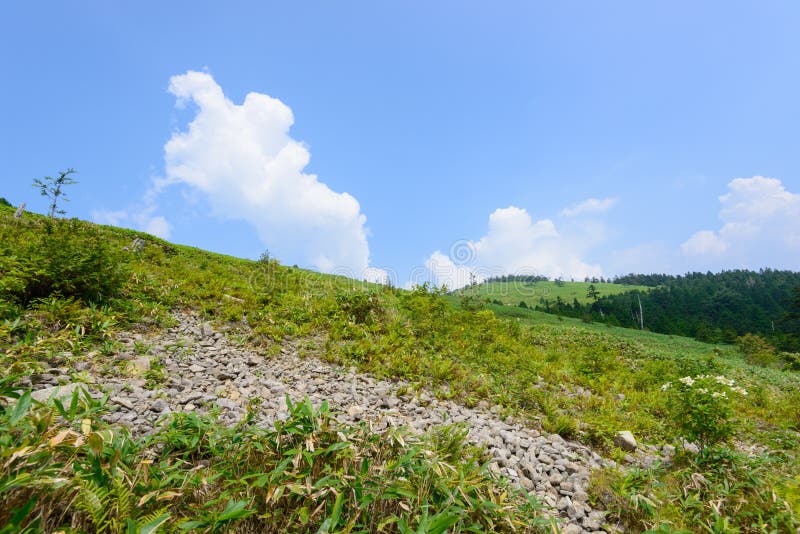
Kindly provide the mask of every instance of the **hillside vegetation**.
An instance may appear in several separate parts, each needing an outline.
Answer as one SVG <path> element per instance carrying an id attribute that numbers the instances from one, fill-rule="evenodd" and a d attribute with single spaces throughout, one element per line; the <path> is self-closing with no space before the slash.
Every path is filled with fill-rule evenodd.
<path id="1" fill-rule="evenodd" d="M 649 291 L 649 287 L 638 285 L 619 284 L 607 282 L 575 282 L 540 280 L 535 282 L 511 281 L 491 281 L 462 289 L 457 292 L 461 295 L 472 295 L 489 300 L 493 303 L 514 306 L 520 306 L 522 302 L 530 309 L 549 307 L 555 309 L 566 304 L 572 304 L 576 301 L 583 305 L 590 304 L 595 301 L 588 296 L 589 286 L 594 287 L 600 296 L 614 295 L 634 290 Z"/>
<path id="2" fill-rule="evenodd" d="M 800 273 L 782 270 L 763 269 L 759 271 L 734 270 L 717 273 L 689 273 L 683 276 L 664 275 L 649 277 L 630 275 L 621 281 L 659 282 L 659 286 L 641 294 L 646 326 L 654 331 L 695 337 L 704 341 L 734 341 L 736 337 L 749 333 L 765 336 L 775 345 L 787 350 L 800 350 L 800 321 L 787 317 L 793 306 L 794 295 L 800 287 Z M 613 317 L 618 324 L 625 326 L 635 326 L 631 312 L 637 302 L 632 294 L 607 295 L 593 305 L 590 311 L 594 317 L 601 318 L 601 309 L 607 320 Z"/>
<path id="3" fill-rule="evenodd" d="M 800 348 L 800 276 L 798 272 L 764 269 L 760 271 L 736 270 L 717 273 L 690 273 L 684 276 L 660 275 L 628 275 L 611 282 L 573 282 L 538 280 L 534 282 L 514 279 L 489 281 L 461 289 L 456 294 L 477 299 L 497 305 L 517 306 L 562 316 L 629 328 L 641 328 L 665 334 L 694 337 L 700 341 L 734 343 L 741 335 L 754 334 L 764 337 L 774 346 L 786 352 L 797 352 Z"/>
<path id="4" fill-rule="evenodd" d="M 534 501 L 506 489 L 482 465 L 482 456 L 457 438 L 376 437 L 363 427 L 343 428 L 299 399 L 289 421 L 273 429 L 259 429 L 246 419 L 230 430 L 194 414 L 174 414 L 153 437 L 139 439 L 99 421 L 103 403 L 77 395 L 66 404 L 36 403 L 25 390 L 25 383 L 55 365 L 71 367 L 88 358 L 101 362 L 116 351 L 113 333 L 137 325 L 156 329 L 170 323 L 172 309 L 192 309 L 221 324 L 245 325 L 248 344 L 276 355 L 284 337 L 321 339 L 325 358 L 381 377 L 402 378 L 414 389 L 472 406 L 484 401 L 535 427 L 580 440 L 625 464 L 625 453 L 614 446 L 616 432 L 629 429 L 642 442 L 679 448 L 668 463 L 596 472 L 592 491 L 598 507 L 610 510 L 608 521 L 631 531 L 791 532 L 797 528 L 800 490 L 796 452 L 800 446 L 800 382 L 796 373 L 754 361 L 747 350 L 564 320 L 516 307 L 451 304 L 443 291 L 424 286 L 409 292 L 286 267 L 266 256 L 253 262 L 171 244 L 137 232 L 28 214 L 16 221 L 11 208 L 0 206 L 0 385 L 7 400 L 0 424 L 0 525 L 8 531 L 214 531 L 475 532 L 534 529 L 541 516 Z M 146 240 L 142 251 L 123 250 L 135 237 Z M 683 437 L 700 447 L 683 450 Z"/>

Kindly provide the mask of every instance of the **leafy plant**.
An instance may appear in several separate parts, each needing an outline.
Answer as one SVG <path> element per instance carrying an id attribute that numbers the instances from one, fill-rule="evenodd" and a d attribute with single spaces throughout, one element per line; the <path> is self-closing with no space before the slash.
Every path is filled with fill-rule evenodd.
<path id="1" fill-rule="evenodd" d="M 726 441 L 734 434 L 736 426 L 733 417 L 733 395 L 745 396 L 748 392 L 740 386 L 736 386 L 734 380 L 723 376 L 698 375 L 694 377 L 688 376 L 681 378 L 674 383 L 669 382 L 662 386 L 662 391 L 667 392 L 668 404 L 673 423 L 677 425 L 688 440 L 696 442 L 703 449 Z"/>
<path id="2" fill-rule="evenodd" d="M 359 324 L 370 324 L 377 320 L 382 316 L 384 311 L 381 305 L 379 297 L 377 293 L 369 291 L 351 290 L 345 290 L 337 293 L 336 299 L 339 309 L 349 321 Z"/>
<path id="3" fill-rule="evenodd" d="M 14 253 L 0 257 L 0 293 L 3 297 L 23 303 L 27 303 L 54 295 L 77 298 L 87 303 L 106 300 L 118 294 L 128 275 L 126 256 L 119 250 L 114 250 L 97 228 L 74 221 L 59 221 L 53 222 L 44 228 L 37 228 L 31 240 L 20 243 Z M 12 229 L 2 228 L 0 234 L 10 235 Z"/>
<path id="4" fill-rule="evenodd" d="M 65 186 L 77 183 L 71 176 L 77 172 L 71 168 L 64 171 L 59 171 L 59 176 L 55 178 L 47 176 L 42 179 L 34 179 L 34 186 L 39 190 L 41 195 L 47 197 L 50 201 L 48 216 L 52 218 L 57 214 L 65 214 L 66 212 L 58 207 L 60 201 L 68 201 L 63 190 Z"/>
<path id="5" fill-rule="evenodd" d="M 335 423 L 326 404 L 315 410 L 308 399 L 296 403 L 287 398 L 291 416 L 273 429 L 260 429 L 247 420 L 230 429 L 211 417 L 176 413 L 148 439 L 133 439 L 125 430 L 106 426 L 99 418 L 104 404 L 76 391 L 68 405 L 32 403 L 29 391 L 21 395 L 0 414 L 0 532 L 41 531 L 126 532 L 144 534 L 160 531 L 334 532 L 343 531 L 443 532 L 448 531 L 512 532 L 529 531 L 545 526 L 538 504 L 498 482 L 482 467 L 478 450 L 464 444 L 465 430 L 443 429 L 429 437 L 419 438 L 393 428 L 377 435 L 366 425 L 350 427 Z"/>

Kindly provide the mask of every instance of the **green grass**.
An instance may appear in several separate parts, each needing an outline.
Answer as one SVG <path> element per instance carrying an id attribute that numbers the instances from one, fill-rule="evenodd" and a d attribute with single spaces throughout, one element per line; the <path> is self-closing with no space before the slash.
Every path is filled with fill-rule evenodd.
<path id="1" fill-rule="evenodd" d="M 524 301 L 528 307 L 533 308 L 547 300 L 553 303 L 560 297 L 566 304 L 572 304 L 575 298 L 582 304 L 594 302 L 587 295 L 589 286 L 594 285 L 601 297 L 634 290 L 649 291 L 650 287 L 622 284 L 578 282 L 569 282 L 557 283 L 553 281 L 541 281 L 533 283 L 515 282 L 488 282 L 465 288 L 455 292 L 457 296 L 472 295 L 492 301 L 498 301 L 507 306 L 517 306 Z"/>
<path id="2" fill-rule="evenodd" d="M 413 386 L 472 406 L 483 400 L 532 425 L 588 443 L 611 456 L 622 457 L 612 444 L 615 432 L 630 429 L 640 441 L 660 445 L 681 439 L 660 386 L 688 375 L 725 374 L 746 387 L 751 395 L 735 401 L 736 443 L 764 447 L 773 452 L 750 459 L 728 459 L 722 472 L 710 474 L 700 504 L 686 500 L 692 469 L 711 469 L 698 458 L 650 471 L 633 480 L 629 474 L 599 473 L 596 495 L 635 531 L 667 523 L 700 532 L 710 520 L 747 532 L 760 532 L 752 523 L 774 521 L 783 529 L 787 523 L 779 507 L 796 505 L 798 464 L 800 381 L 798 374 L 772 366 L 753 366 L 734 346 L 708 345 L 690 339 L 588 323 L 509 306 L 459 310 L 459 298 L 426 287 L 405 291 L 282 266 L 275 260 L 250 261 L 176 245 L 136 232 L 78 222 L 47 223 L 43 217 L 28 213 L 20 222 L 12 218 L 13 210 L 0 206 L 0 379 L 12 392 L 28 374 L 57 365 L 70 366 L 92 352 L 113 353 L 113 333 L 122 329 L 170 325 L 172 309 L 195 309 L 212 321 L 241 327 L 250 345 L 275 354 L 283 337 L 308 338 L 322 357 L 380 376 L 407 379 Z M 197 492 L 168 511 L 174 529 L 193 512 L 205 518 L 195 528 L 210 531 L 264 519 L 258 490 L 235 484 L 243 475 L 224 459 L 235 458 L 235 444 L 257 430 L 241 427 L 200 454 L 214 470 L 215 489 L 204 496 Z M 58 262 L 83 277 L 85 265 L 103 265 L 107 254 L 124 275 L 118 283 L 99 287 L 88 274 L 83 285 L 61 283 L 44 254 L 54 242 L 47 234 L 50 223 L 58 232 L 73 225 L 79 230 L 60 247 Z M 9 403 L 4 416 L 28 427 L 0 450 L 0 465 L 14 465 L 10 457 L 30 443 L 39 447 L 54 435 L 46 412 L 26 411 L 17 419 L 17 404 Z M 360 508 L 355 500 L 340 501 L 341 512 L 351 518 L 368 513 L 388 522 L 387 531 L 401 532 L 425 510 L 422 503 L 437 500 L 427 496 L 402 502 L 413 509 L 406 518 L 400 508 Z M 333 491 L 322 501 L 306 501 L 309 516 L 284 516 L 253 528 L 259 532 L 305 520 L 317 528 L 333 515 L 337 499 Z M 192 469 L 194 456 L 155 467 L 163 492 L 183 492 L 189 482 L 172 472 L 177 464 Z M 342 459 L 321 458 L 310 484 L 330 476 L 335 487 L 350 487 Z M 8 513 L 24 511 L 35 488 L 13 483 L 18 474 L 6 473 Z M 460 500 L 458 517 L 465 521 L 494 521 L 493 504 L 475 500 L 484 517 Z M 45 472 L 64 458 L 42 446 L 35 467 Z M 532 518 L 523 501 L 501 507 L 513 522 Z M 725 499 L 742 505 L 715 510 L 712 497 L 727 487 Z M 142 253 L 120 253 L 136 236 L 148 241 Z M 92 479 L 107 492 L 122 491 L 110 476 Z M 503 495 L 493 482 L 479 478 L 483 496 Z M 387 448 L 383 461 L 399 460 L 408 450 Z M 278 458 L 297 447 L 285 442 L 271 452 Z M 776 508 L 759 492 L 776 487 Z M 88 483 L 83 475 L 72 480 L 74 492 Z M 756 482 L 741 483 L 743 470 L 752 472 Z M 173 427 L 170 439 L 180 441 L 183 427 Z M 147 444 L 124 445 L 142 455 Z M 161 376 L 149 376 L 153 388 L 160 388 Z M 478 476 L 468 462 L 456 468 Z M 46 509 L 35 502 L 26 516 Z M 38 296 L 44 287 L 56 288 L 48 295 Z M 453 509 L 435 508 L 448 518 Z"/>

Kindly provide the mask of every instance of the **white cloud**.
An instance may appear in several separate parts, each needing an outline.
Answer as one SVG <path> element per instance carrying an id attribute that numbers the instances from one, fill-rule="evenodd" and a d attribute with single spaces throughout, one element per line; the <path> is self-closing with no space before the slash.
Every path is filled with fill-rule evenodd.
<path id="1" fill-rule="evenodd" d="M 720 238 L 712 231 L 698 231 L 685 242 L 681 246 L 682 253 L 689 256 L 694 256 L 708 254 L 719 255 L 726 251 L 728 247 L 727 243 Z"/>
<path id="2" fill-rule="evenodd" d="M 101 224 L 106 224 L 116 226 L 123 226 L 130 223 L 140 230 L 163 239 L 168 239 L 171 233 L 171 224 L 162 216 L 157 216 L 151 215 L 156 208 L 154 204 L 153 205 L 142 207 L 132 212 L 129 210 L 94 210 L 91 215 L 94 222 Z"/>
<path id="3" fill-rule="evenodd" d="M 767 266 L 779 268 L 800 268 L 800 195 L 787 191 L 779 179 L 756 176 L 751 178 L 736 178 L 728 184 L 729 192 L 719 197 L 721 207 L 719 215 L 723 224 L 717 232 L 706 230 L 695 233 L 681 247 L 683 254 L 706 262 L 702 267 L 735 268 L 755 268 Z"/>
<path id="4" fill-rule="evenodd" d="M 93 221 L 99 224 L 118 226 L 128 219 L 128 213 L 124 210 L 96 210 L 91 213 Z"/>
<path id="5" fill-rule="evenodd" d="M 176 96 L 178 107 L 193 101 L 197 108 L 195 116 L 186 129 L 175 133 L 165 145 L 166 177 L 155 184 L 156 193 L 170 184 L 183 184 L 206 195 L 214 216 L 247 221 L 255 227 L 261 239 L 274 255 L 288 262 L 311 264 L 325 273 L 345 269 L 361 278 L 375 274 L 367 271 L 369 256 L 364 216 L 356 199 L 349 194 L 334 192 L 314 175 L 303 171 L 311 158 L 307 147 L 290 136 L 289 131 L 294 121 L 292 110 L 280 100 L 258 93 L 249 93 L 242 104 L 236 104 L 226 98 L 221 88 L 208 73 L 190 71 L 170 79 L 169 91 Z"/>
<path id="6" fill-rule="evenodd" d="M 365 281 L 375 283 L 396 285 L 397 281 L 393 272 L 391 275 L 389 271 L 375 267 L 368 267 L 361 272 L 361 279 Z"/>
<path id="7" fill-rule="evenodd" d="M 609 197 L 602 199 L 590 198 L 563 209 L 560 215 L 567 217 L 574 217 L 580 215 L 605 213 L 611 209 L 616 203 L 618 199 Z"/>
<path id="8" fill-rule="evenodd" d="M 168 238 L 171 232 L 171 226 L 163 216 L 155 216 L 149 218 L 144 225 L 144 231 L 148 233 L 164 239 Z"/>
<path id="9" fill-rule="evenodd" d="M 449 257 L 438 250 L 426 260 L 426 269 L 433 282 L 439 285 L 444 284 L 453 289 L 467 285 L 472 279 L 479 282 L 491 276 L 503 274 L 537 274 L 546 276 L 582 279 L 586 276 L 599 276 L 603 273 L 599 266 L 586 263 L 580 258 L 588 245 L 582 235 L 569 236 L 559 233 L 552 220 L 545 219 L 534 222 L 526 210 L 512 206 L 495 210 L 490 216 L 487 234 L 476 241 L 458 241 L 451 247 Z"/>
<path id="10" fill-rule="evenodd" d="M 464 265 L 458 265 L 448 256 L 437 250 L 426 260 L 425 265 L 428 280 L 439 286 L 443 285 L 450 289 L 457 289 L 466 286 L 473 282 L 480 283 L 484 281 L 486 277 L 478 268 Z M 420 282 L 416 280 L 411 283 L 417 283 Z"/>

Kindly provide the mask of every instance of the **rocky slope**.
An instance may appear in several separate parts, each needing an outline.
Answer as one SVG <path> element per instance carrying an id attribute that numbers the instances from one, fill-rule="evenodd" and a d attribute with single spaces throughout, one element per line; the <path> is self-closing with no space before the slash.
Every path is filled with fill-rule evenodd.
<path id="1" fill-rule="evenodd" d="M 222 421 L 232 423 L 240 419 L 255 398 L 258 423 L 269 425 L 287 416 L 286 395 L 296 401 L 306 396 L 317 406 L 326 399 L 339 420 L 349 423 L 369 421 L 378 432 L 389 426 L 406 426 L 416 432 L 423 432 L 437 425 L 459 423 L 468 425 L 470 442 L 486 446 L 493 459 L 490 469 L 536 495 L 561 520 L 563 533 L 602 532 L 604 514 L 588 505 L 587 486 L 591 470 L 604 465 L 604 460 L 584 445 L 522 426 L 509 418 L 501 419 L 498 408 L 483 403 L 474 410 L 450 401 L 441 401 L 423 392 L 406 393 L 408 384 L 381 380 L 327 363 L 311 355 L 300 356 L 297 342 L 284 342 L 279 355 L 267 356 L 242 347 L 192 314 L 178 314 L 175 327 L 151 334 L 131 333 L 120 335 L 118 339 L 125 348 L 115 356 L 117 364 L 104 366 L 106 374 L 99 374 L 100 365 L 82 362 L 78 369 L 88 381 L 109 394 L 112 411 L 106 418 L 109 422 L 127 425 L 136 434 L 149 433 L 158 423 L 159 418 L 173 411 L 206 411 L 216 406 L 221 410 Z M 76 387 L 75 383 L 57 386 L 63 379 L 57 370 L 34 378 L 37 399 L 63 394 Z M 146 381 L 145 376 L 164 376 L 164 382 L 156 387 Z M 125 366 L 134 372 L 113 374 L 107 370 Z"/>

